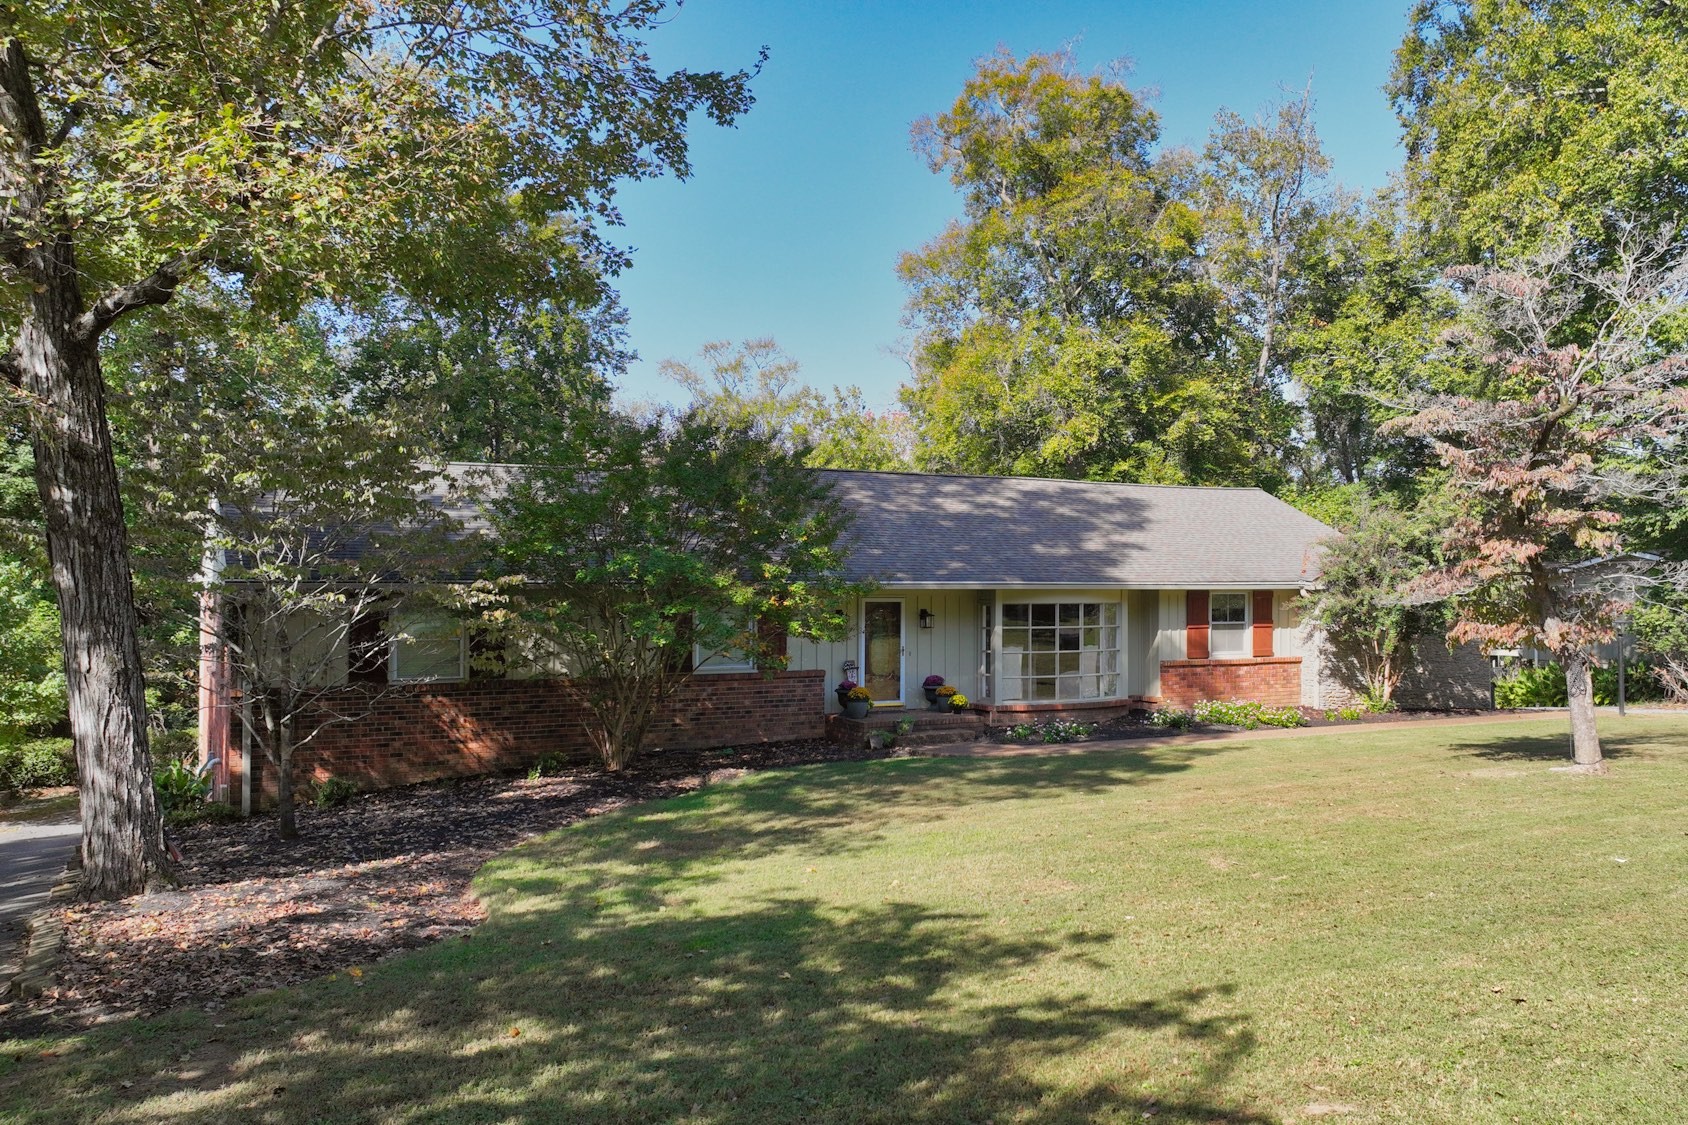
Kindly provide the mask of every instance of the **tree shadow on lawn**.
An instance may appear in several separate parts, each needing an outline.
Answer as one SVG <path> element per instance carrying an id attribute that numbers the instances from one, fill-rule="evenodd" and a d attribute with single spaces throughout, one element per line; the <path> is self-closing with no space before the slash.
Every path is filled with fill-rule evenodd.
<path id="1" fill-rule="evenodd" d="M 672 893 L 711 880 L 723 861 L 745 862 L 782 852 L 807 859 L 836 858 L 877 847 L 890 826 L 940 822 L 959 813 L 971 816 L 982 803 L 1101 793 L 1117 787 L 1150 783 L 1188 770 L 1200 759 L 1234 751 L 1237 743 L 1200 747 L 1168 747 L 1097 752 L 1048 759 L 1020 758 L 1003 760 L 915 759 L 804 767 L 754 776 L 739 782 L 641 806 L 517 848 L 490 862 L 477 877 L 477 889 L 496 888 L 535 898 L 597 893 L 600 904 L 649 908 L 664 905 Z"/>
<path id="2" fill-rule="evenodd" d="M 1272 1120 L 1226 1088 L 1237 1067 L 1256 1047 L 1249 1014 L 1235 1010 L 1230 986 L 1198 988 L 1124 1004 L 1099 1004 L 1082 992 L 1027 985 L 1005 996 L 992 990 L 1023 973 L 1057 963 L 1101 972 L 1091 950 L 1111 935 L 999 936 L 982 917 L 896 902 L 842 909 L 811 899 L 768 899 L 734 913 L 688 918 L 657 912 L 597 920 L 592 902 L 576 899 L 533 912 L 498 916 L 472 938 L 370 969 L 358 982 L 343 977 L 246 1001 L 224 1015 L 221 1032 L 183 1016 L 95 1031 L 71 1060 L 29 1063 L 0 1085 L 0 1117 L 10 1108 L 21 1122 L 80 1120 L 113 1108 L 126 1121 L 618 1122 L 639 1120 L 884 1122 L 1137 1120 L 1256 1123 Z M 1106 1039 L 1109 1043 L 1052 1077 L 1050 1069 Z M 1180 1056 L 1157 1072 L 1140 1060 Z"/>
<path id="3" fill-rule="evenodd" d="M 1497 732 L 1490 737 L 1449 745 L 1452 754 L 1505 762 L 1525 761 L 1569 765 L 1573 762 L 1568 722 L 1563 731 L 1547 735 L 1516 736 Z M 1688 749 L 1688 724 L 1679 731 L 1621 731 L 1601 730 L 1602 755 L 1614 761 L 1636 760 L 1651 761 Z"/>

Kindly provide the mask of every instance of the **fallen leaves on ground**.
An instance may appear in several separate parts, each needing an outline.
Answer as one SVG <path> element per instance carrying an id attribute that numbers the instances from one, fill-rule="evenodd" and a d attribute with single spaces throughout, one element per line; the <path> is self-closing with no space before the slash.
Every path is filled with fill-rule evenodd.
<path id="1" fill-rule="evenodd" d="M 299 839 L 280 841 L 270 815 L 228 825 L 202 825 L 179 832 L 181 888 L 110 903 L 79 903 L 63 909 L 64 951 L 57 987 L 35 1001 L 0 1010 L 0 1030 L 20 1032 L 45 1025 L 62 1027 L 186 1006 L 217 1007 L 236 997 L 344 970 L 469 930 L 485 918 L 484 908 L 467 891 L 472 875 L 489 858 L 528 837 L 637 802 L 671 796 L 748 771 L 823 761 L 861 760 L 886 754 L 807 740 L 725 750 L 658 753 L 617 774 L 585 766 L 545 779 L 482 778 L 428 784 L 367 794 L 336 810 L 299 809 Z"/>

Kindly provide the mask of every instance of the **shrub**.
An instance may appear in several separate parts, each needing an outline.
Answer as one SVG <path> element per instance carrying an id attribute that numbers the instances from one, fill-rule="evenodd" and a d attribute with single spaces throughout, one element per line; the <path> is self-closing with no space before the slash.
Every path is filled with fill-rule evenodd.
<path id="1" fill-rule="evenodd" d="M 1152 725 L 1160 727 L 1186 731 L 1194 724 L 1195 717 L 1192 711 L 1175 708 L 1162 708 L 1151 713 L 1149 720 Z"/>
<path id="2" fill-rule="evenodd" d="M 1494 688 L 1495 705 L 1502 709 L 1537 706 L 1546 707 L 1561 707 L 1567 705 L 1567 688 L 1563 672 L 1556 663 L 1537 667 L 1527 665 L 1519 667 L 1510 677 L 1496 681 Z"/>
<path id="3" fill-rule="evenodd" d="M 167 826 L 174 827 L 205 823 L 230 823 L 241 819 L 239 811 L 228 803 L 207 800 L 195 805 L 171 810 L 164 813 L 164 821 Z"/>
<path id="4" fill-rule="evenodd" d="M 349 802 L 360 790 L 354 782 L 345 779 L 330 777 L 316 787 L 314 798 L 316 804 L 319 808 L 328 809 L 342 806 Z"/>
<path id="5" fill-rule="evenodd" d="M 198 770 L 182 761 L 172 761 L 154 770 L 153 779 L 161 808 L 166 814 L 191 809 L 204 804 L 210 790 L 210 779 Z"/>
<path id="6" fill-rule="evenodd" d="M 858 702 L 871 701 L 873 697 L 871 692 L 865 687 L 858 686 L 849 690 L 846 694 L 847 700 Z"/>
<path id="7" fill-rule="evenodd" d="M 1527 707 L 1563 707 L 1567 705 L 1567 689 L 1562 668 L 1554 662 L 1539 666 L 1520 666 L 1509 676 L 1494 682 L 1495 704 L 1500 709 Z M 1664 698 L 1664 688 L 1647 666 L 1638 662 L 1631 662 L 1626 671 L 1626 697 L 1629 701 Z M 1595 668 L 1592 673 L 1594 702 L 1604 707 L 1617 702 L 1617 670 L 1614 664 Z"/>
<path id="8" fill-rule="evenodd" d="M 152 731 L 149 735 L 149 749 L 155 762 L 176 761 L 190 761 L 197 756 L 198 748 L 197 729 L 189 727 Z"/>
<path id="9" fill-rule="evenodd" d="M 936 674 L 926 676 L 922 684 L 923 689 L 934 689 L 944 685 L 945 681 L 944 677 Z"/>
<path id="10" fill-rule="evenodd" d="M 72 741 L 67 738 L 45 738 L 19 742 L 0 741 L 0 792 L 15 793 L 33 789 L 74 784 L 76 780 L 75 758 Z"/>
<path id="11" fill-rule="evenodd" d="M 540 756 L 530 769 L 527 776 L 529 780 L 537 780 L 541 778 L 559 775 L 566 769 L 568 763 L 562 754 L 554 753 L 548 753 Z"/>
<path id="12" fill-rule="evenodd" d="M 1257 702 L 1236 700 L 1228 701 L 1201 700 L 1193 708 L 1195 718 L 1200 722 L 1235 726 L 1251 730 L 1263 725 L 1288 728 L 1302 726 L 1307 722 L 1298 709 L 1290 707 L 1272 708 Z"/>
<path id="13" fill-rule="evenodd" d="M 1372 711 L 1370 707 L 1358 705 L 1349 705 L 1326 711 L 1326 718 L 1333 721 L 1337 720 L 1356 721 L 1364 717 L 1368 713 Z"/>
<path id="14" fill-rule="evenodd" d="M 1053 744 L 1070 742 L 1087 737 L 1096 730 L 1096 725 L 1064 720 L 1049 720 L 1039 724 L 1018 724 L 1006 730 L 1007 740 Z"/>
<path id="15" fill-rule="evenodd" d="M 1364 711 L 1376 714 L 1389 713 L 1399 710 L 1399 705 L 1393 698 L 1385 696 L 1378 692 L 1369 689 L 1364 692 L 1360 701 Z"/>

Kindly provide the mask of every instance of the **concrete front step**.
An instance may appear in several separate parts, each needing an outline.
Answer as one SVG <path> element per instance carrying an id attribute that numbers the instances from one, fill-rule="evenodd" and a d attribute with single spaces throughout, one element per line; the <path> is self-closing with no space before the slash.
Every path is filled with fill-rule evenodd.
<path id="1" fill-rule="evenodd" d="M 898 746 L 924 746 L 975 741 L 984 735 L 986 728 L 985 716 L 974 712 L 949 713 L 915 710 L 878 710 L 859 720 L 842 715 L 828 716 L 828 729 L 831 740 L 844 745 L 859 745 L 873 732 L 885 732 L 893 735 Z M 914 725 L 908 730 L 898 733 L 897 727 L 911 719 Z"/>

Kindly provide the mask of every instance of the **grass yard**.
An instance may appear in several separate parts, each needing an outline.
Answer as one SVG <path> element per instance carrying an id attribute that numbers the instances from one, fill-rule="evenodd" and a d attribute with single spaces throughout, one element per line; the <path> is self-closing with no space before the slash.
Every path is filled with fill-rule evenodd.
<path id="1" fill-rule="evenodd" d="M 1688 1118 L 1688 718 L 1603 718 L 1614 774 L 1601 780 L 1547 773 L 1566 753 L 1562 717 L 1486 725 L 1335 731 L 1292 738 L 1012 760 L 909 760 L 797 768 L 594 820 L 507 853 L 479 876 L 492 918 L 471 937 L 212 1013 L 184 1012 L 59 1039 L 0 1043 L 0 1121 L 521 1122 L 733 1121 L 1680 1122 Z"/>

